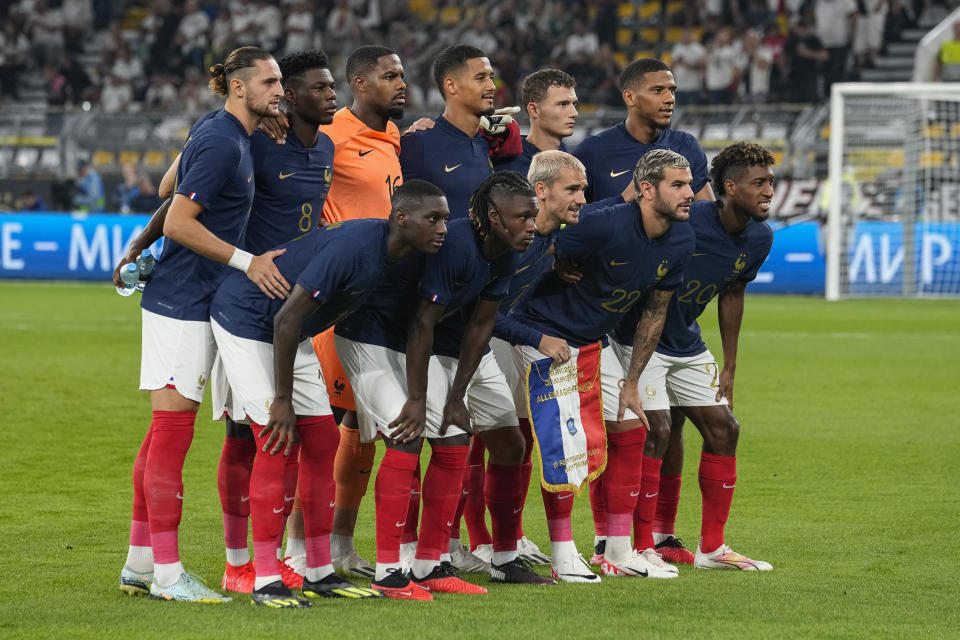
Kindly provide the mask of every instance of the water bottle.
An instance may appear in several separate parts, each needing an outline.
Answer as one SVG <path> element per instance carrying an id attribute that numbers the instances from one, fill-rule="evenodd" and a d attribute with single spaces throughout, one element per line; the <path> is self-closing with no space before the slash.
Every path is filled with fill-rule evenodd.
<path id="1" fill-rule="evenodd" d="M 129 263 L 121 269 L 120 278 L 123 282 L 125 286 L 123 288 L 117 287 L 116 290 L 122 296 L 130 296 L 137 288 L 140 277 L 140 271 L 135 263 Z"/>
<path id="2" fill-rule="evenodd" d="M 142 292 L 145 286 L 145 283 L 152 271 L 156 263 L 156 260 L 149 249 L 144 249 L 135 262 L 139 272 L 139 281 L 135 288 Z"/>

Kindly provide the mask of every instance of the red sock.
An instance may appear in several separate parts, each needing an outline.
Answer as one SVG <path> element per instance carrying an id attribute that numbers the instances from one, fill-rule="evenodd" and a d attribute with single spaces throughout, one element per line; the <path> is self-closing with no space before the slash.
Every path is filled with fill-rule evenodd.
<path id="1" fill-rule="evenodd" d="M 297 427 L 301 442 L 298 481 L 299 492 L 304 518 L 304 533 L 308 567 L 314 568 L 331 564 L 331 551 L 329 541 L 333 520 L 336 489 L 334 479 L 334 466 L 339 444 L 339 432 L 332 416 L 324 416 L 303 418 L 297 421 Z"/>
<path id="2" fill-rule="evenodd" d="M 245 438 L 225 437 L 218 468 L 217 483 L 223 517 L 225 546 L 229 549 L 242 549 L 247 547 L 248 517 L 250 512 L 249 495 L 249 484 L 256 447 L 254 442 Z"/>
<path id="3" fill-rule="evenodd" d="M 464 517 L 467 526 L 470 548 L 474 549 L 481 544 L 490 544 L 492 539 L 486 523 L 486 502 L 484 498 L 484 459 L 486 450 L 480 439 L 475 437 L 471 449 L 468 460 L 468 470 L 464 480 L 469 479 L 466 489 L 469 493 L 465 496 Z"/>
<path id="4" fill-rule="evenodd" d="M 573 492 L 563 492 L 557 493 L 549 492 L 541 487 L 541 492 L 545 509 L 549 535 L 551 542 L 573 541 L 572 528 L 572 515 L 574 496 Z"/>
<path id="5" fill-rule="evenodd" d="M 461 492 L 458 497 L 458 501 L 456 507 L 447 535 L 447 539 L 452 538 L 461 539 L 461 524 L 462 518 L 470 492 L 470 468 L 465 464 L 460 481 Z"/>
<path id="6" fill-rule="evenodd" d="M 410 491 L 406 522 L 400 537 L 401 544 L 415 542 L 417 542 L 420 506 L 421 486 L 421 475 L 419 459 L 418 459 Z"/>
<path id="7" fill-rule="evenodd" d="M 654 547 L 653 532 L 653 518 L 656 510 L 659 487 L 659 478 L 662 460 L 643 455 L 640 490 L 633 516 L 634 536 L 634 549 L 640 551 Z"/>
<path id="8" fill-rule="evenodd" d="M 182 471 L 185 457 L 192 441 L 196 416 L 196 411 L 154 411 L 151 426 L 151 434 L 143 475 L 143 491 L 148 513 L 155 564 L 169 564 L 179 561 L 177 531 L 181 519 L 183 494 Z"/>
<path id="9" fill-rule="evenodd" d="M 379 467 L 374 489 L 376 516 L 376 562 L 390 564 L 399 562 L 400 533 L 405 525 L 412 480 L 419 458 L 419 454 L 405 453 L 388 447 Z"/>
<path id="10" fill-rule="evenodd" d="M 438 446 L 432 446 L 431 458 L 423 480 L 422 495 L 423 512 L 416 554 L 416 559 L 439 560 L 442 553 L 448 551 L 447 543 L 451 529 L 451 521 L 455 513 L 461 492 L 461 483 L 469 451 L 467 446 Z"/>
<path id="11" fill-rule="evenodd" d="M 517 549 L 517 533 L 522 517 L 523 498 L 526 492 L 521 483 L 522 475 L 522 466 L 506 466 L 496 465 L 491 462 L 487 468 L 484 489 L 484 496 L 490 512 L 493 531 L 493 551 L 512 551 Z"/>
<path id="12" fill-rule="evenodd" d="M 736 481 L 736 457 L 719 456 L 702 452 L 699 470 L 699 481 L 702 497 L 702 521 L 700 549 L 703 553 L 711 553 L 724 543 L 724 527 L 729 515 Z"/>
<path id="13" fill-rule="evenodd" d="M 281 529 L 281 539 L 285 528 L 285 524 L 293 509 L 298 488 L 298 484 L 301 444 L 296 442 L 291 448 L 291 452 L 286 458 L 284 473 L 284 525 Z M 299 433 L 301 421 L 297 420 L 297 428 Z M 277 540 L 279 544 L 283 540 Z"/>
<path id="14" fill-rule="evenodd" d="M 525 442 L 525 447 L 523 461 L 521 468 L 522 472 L 521 483 L 524 488 L 523 500 L 521 506 L 524 507 L 527 499 L 532 473 L 532 454 L 534 446 L 534 440 L 532 434 L 530 421 L 526 418 L 519 418 L 519 427 Z M 517 539 L 524 537 L 522 519 L 518 529 Z"/>
<path id="15" fill-rule="evenodd" d="M 607 533 L 606 506 L 605 501 L 603 483 L 604 474 L 589 483 L 589 491 L 590 503 L 595 530 L 595 536 L 600 537 L 605 537 Z"/>
<path id="16" fill-rule="evenodd" d="M 142 443 L 135 460 L 132 476 L 134 492 L 130 538 L 130 545 L 135 546 L 147 547 L 151 546 L 147 506 L 144 494 L 144 472 L 152 435 L 152 425 Z"/>
<path id="17" fill-rule="evenodd" d="M 646 435 L 646 429 L 642 427 L 624 432 L 608 432 L 608 459 L 603 484 L 607 515 L 607 536 L 629 536 L 641 480 L 642 453 Z"/>
<path id="18" fill-rule="evenodd" d="M 256 439 L 256 452 L 250 482 L 251 527 L 254 546 L 254 559 L 257 577 L 280 575 L 280 570 L 276 552 L 284 523 L 284 510 L 285 470 L 287 463 L 287 458 L 282 452 L 272 455 L 262 450 L 269 435 L 260 436 L 263 425 L 251 423 L 250 427 Z"/>
<path id="19" fill-rule="evenodd" d="M 659 492 L 655 519 L 653 525 L 653 530 L 658 533 L 675 535 L 675 525 L 679 502 L 682 476 L 680 474 L 674 475 L 666 475 L 661 473 L 660 477 Z"/>

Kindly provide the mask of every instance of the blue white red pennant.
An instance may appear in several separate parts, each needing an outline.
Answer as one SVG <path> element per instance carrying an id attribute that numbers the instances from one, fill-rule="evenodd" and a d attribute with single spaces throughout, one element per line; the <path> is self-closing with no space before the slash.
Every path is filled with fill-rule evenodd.
<path id="1" fill-rule="evenodd" d="M 579 495 L 585 483 L 601 475 L 606 467 L 606 434 L 603 416 L 600 377 L 600 347 L 600 342 L 572 350 L 573 354 L 566 363 L 556 364 L 549 358 L 534 361 L 527 367 L 526 378 L 528 407 L 535 441 L 541 462 L 541 485 L 549 492 L 574 491 Z"/>

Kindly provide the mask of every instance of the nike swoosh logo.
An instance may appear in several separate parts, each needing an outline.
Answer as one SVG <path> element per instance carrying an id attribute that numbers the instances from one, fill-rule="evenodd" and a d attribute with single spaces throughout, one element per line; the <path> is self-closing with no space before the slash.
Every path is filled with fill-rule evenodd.
<path id="1" fill-rule="evenodd" d="M 361 157 L 362 157 L 372 152 L 375 149 L 369 149 L 371 150 L 363 151 L 358 151 L 358 155 Z"/>
<path id="2" fill-rule="evenodd" d="M 637 492 L 631 492 L 630 495 L 631 497 L 635 497 L 639 496 L 640 491 L 635 491 Z"/>
<path id="3" fill-rule="evenodd" d="M 532 265 L 527 265 L 519 269 L 514 272 L 514 275 L 518 274 L 524 271 L 530 267 Z"/>
<path id="4" fill-rule="evenodd" d="M 629 263 L 629 261 L 621 261 L 611 260 L 609 264 L 611 265 L 609 266 L 621 266 L 625 265 Z"/>
<path id="5" fill-rule="evenodd" d="M 557 496 L 557 500 L 569 499 L 573 497 L 573 493 L 569 494 L 561 495 Z"/>
<path id="6" fill-rule="evenodd" d="M 453 526 L 453 523 L 452 522 L 448 522 L 447 521 L 446 526 L 451 527 Z"/>
<path id="7" fill-rule="evenodd" d="M 463 489 L 462 492 L 463 495 L 469 495 L 469 490 Z"/>
<path id="8" fill-rule="evenodd" d="M 283 180 L 291 176 L 295 175 L 295 172 L 290 172 L 292 173 L 285 174 L 281 171 L 278 176 L 280 180 Z"/>
<path id="9" fill-rule="evenodd" d="M 175 495 L 177 499 L 182 501 L 184 499 L 183 495 L 179 492 Z"/>
<path id="10" fill-rule="evenodd" d="M 396 525 L 396 527 L 404 527 L 406 523 L 404 522 L 397 522 Z"/>
<path id="11" fill-rule="evenodd" d="M 273 511 L 274 514 L 278 514 L 282 513 L 284 509 L 282 507 L 280 508 L 274 508 Z"/>
<path id="12" fill-rule="evenodd" d="M 294 497 L 290 497 L 285 495 L 284 497 L 284 501 L 287 502 L 292 501 L 296 498 Z"/>
<path id="13" fill-rule="evenodd" d="M 461 163 L 451 167 L 445 165 L 445 171 L 448 173 L 453 171 L 463 165 Z"/>
<path id="14" fill-rule="evenodd" d="M 658 492 L 654 493 L 651 494 L 647 493 L 646 492 L 645 497 L 646 499 L 650 499 L 656 497 L 658 494 Z"/>
<path id="15" fill-rule="evenodd" d="M 618 172 L 615 172 L 611 170 L 610 175 L 611 178 L 614 178 L 624 174 L 630 171 L 629 169 L 627 170 L 622 171 Z"/>
<path id="16" fill-rule="evenodd" d="M 241 504 L 250 500 L 250 498 L 249 496 L 245 496 L 240 498 Z"/>
<path id="17" fill-rule="evenodd" d="M 727 489 L 731 489 L 735 488 L 735 484 L 736 483 L 732 484 L 723 483 L 722 488 Z"/>
<path id="18" fill-rule="evenodd" d="M 694 253 L 691 255 L 695 257 L 698 256 L 702 256 L 707 254 L 704 253 Z"/>
<path id="19" fill-rule="evenodd" d="M 335 501 L 331 501 L 330 503 L 329 501 L 329 507 L 335 507 Z"/>
<path id="20" fill-rule="evenodd" d="M 516 514 L 521 512 L 522 510 L 522 506 L 521 508 L 515 509 L 513 510 L 513 514 Z"/>
<path id="21" fill-rule="evenodd" d="M 247 181 L 249 184 L 252 181 L 253 175 L 252 173 L 248 178 Z"/>

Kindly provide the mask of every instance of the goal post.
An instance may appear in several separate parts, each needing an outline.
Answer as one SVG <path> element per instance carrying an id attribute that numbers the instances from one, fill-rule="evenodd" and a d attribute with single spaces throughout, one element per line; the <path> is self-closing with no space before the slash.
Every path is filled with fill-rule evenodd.
<path id="1" fill-rule="evenodd" d="M 862 297 L 960 297 L 960 83 L 841 83 L 832 85 L 830 105 L 827 222 L 825 235 L 826 271 L 825 293 L 828 300 Z"/>

